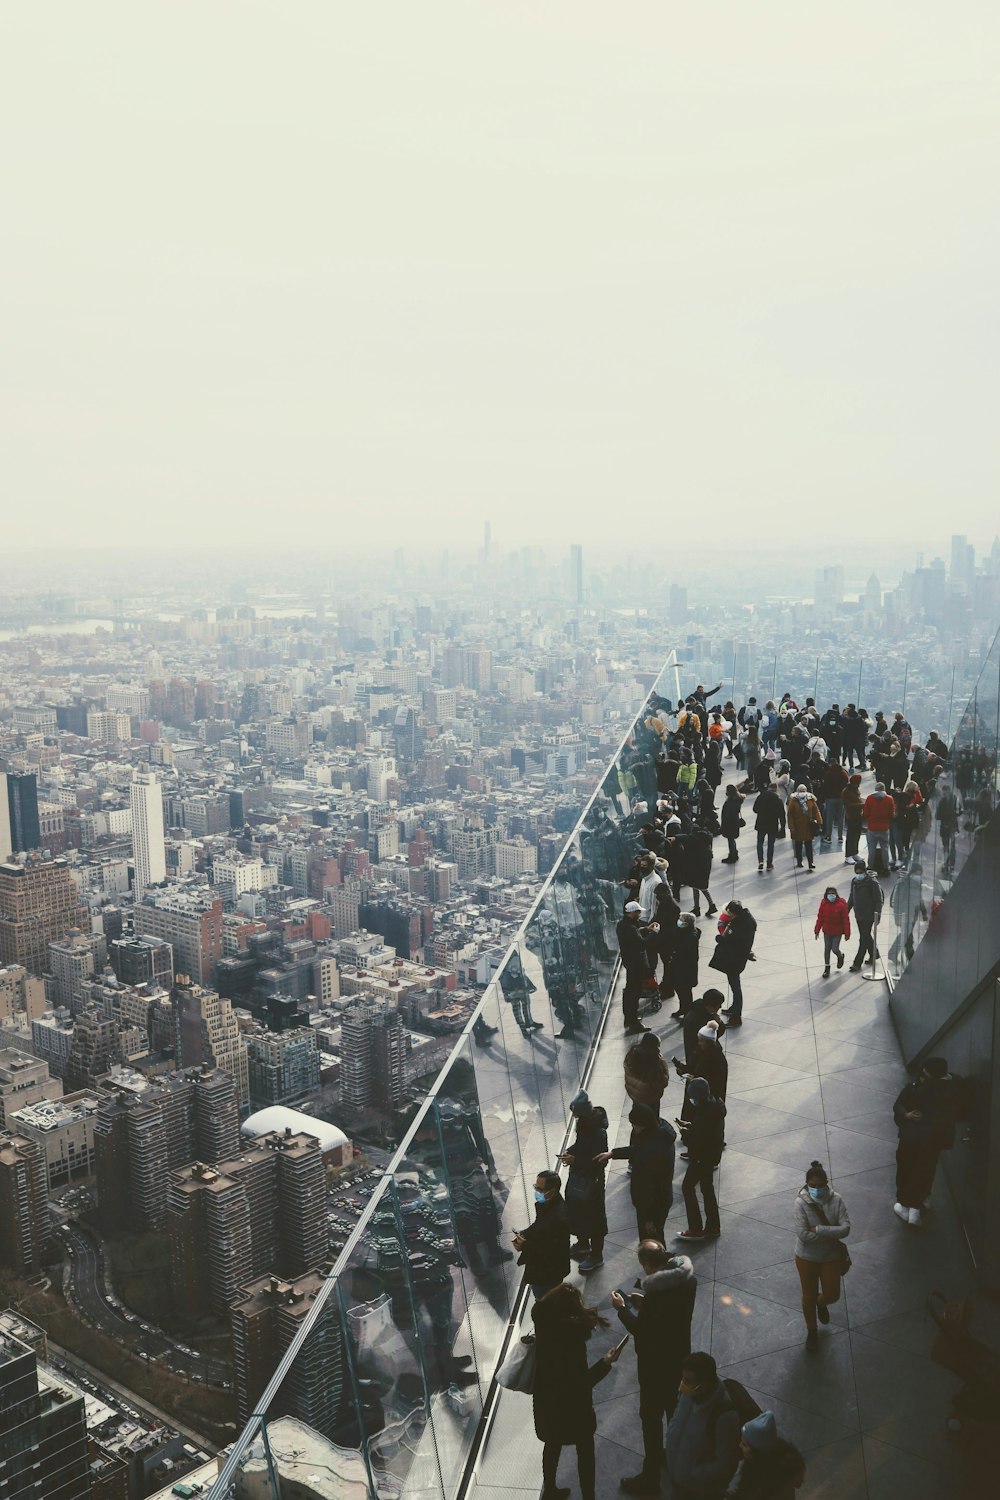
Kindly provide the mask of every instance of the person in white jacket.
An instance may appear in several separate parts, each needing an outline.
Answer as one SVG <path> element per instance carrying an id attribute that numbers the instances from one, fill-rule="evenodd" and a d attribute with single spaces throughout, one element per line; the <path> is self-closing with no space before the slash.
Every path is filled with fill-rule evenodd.
<path id="1" fill-rule="evenodd" d="M 827 1325 L 830 1320 L 828 1308 L 840 1298 L 842 1269 L 846 1248 L 842 1243 L 850 1233 L 850 1221 L 844 1199 L 830 1187 L 828 1175 L 820 1162 L 814 1160 L 807 1171 L 805 1184 L 795 1199 L 795 1213 L 797 1236 L 795 1262 L 801 1283 L 803 1312 L 807 1330 L 806 1349 L 818 1349 L 817 1321 Z"/>

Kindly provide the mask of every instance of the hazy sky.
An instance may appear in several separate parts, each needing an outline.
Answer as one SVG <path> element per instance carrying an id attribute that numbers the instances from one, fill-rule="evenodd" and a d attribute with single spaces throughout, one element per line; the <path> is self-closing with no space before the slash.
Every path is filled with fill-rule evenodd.
<path id="1" fill-rule="evenodd" d="M 326 547 L 339 539 L 469 545 L 490 516 L 498 543 L 639 539 L 718 536 L 721 554 L 798 535 L 836 550 L 839 536 L 926 537 L 929 548 L 956 529 L 987 545 L 997 527 L 1000 163 L 1000 9 L 995 0 L 733 0 L 717 4 L 515 0 L 364 0 L 7 2 L 0 30 L 3 228 L 0 232 L 0 546 L 221 541 Z"/>

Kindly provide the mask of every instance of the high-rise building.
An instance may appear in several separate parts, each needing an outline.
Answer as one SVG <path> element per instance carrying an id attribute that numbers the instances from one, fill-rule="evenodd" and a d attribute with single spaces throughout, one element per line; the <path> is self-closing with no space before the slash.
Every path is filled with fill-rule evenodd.
<path id="1" fill-rule="evenodd" d="M 398 1007 L 387 1001 L 360 1001 L 343 1013 L 341 1028 L 341 1097 L 345 1104 L 363 1107 L 375 1104 L 385 1107 L 395 1107 L 402 1102 L 405 1091 L 406 1032 Z"/>
<path id="2" fill-rule="evenodd" d="M 267 1386 L 276 1367 L 322 1288 L 324 1278 L 315 1269 L 286 1281 L 269 1274 L 245 1285 L 229 1309 L 239 1421 L 245 1423 Z M 319 1434 L 333 1434 L 343 1394 L 343 1363 L 339 1328 L 332 1302 L 328 1313 L 324 1310 L 269 1410 L 275 1415 L 294 1415 Z"/>
<path id="3" fill-rule="evenodd" d="M 132 839 L 135 870 L 135 891 L 140 892 L 150 885 L 159 884 L 166 880 L 166 865 L 162 795 L 159 781 L 152 772 L 138 771 L 130 787 L 130 800 L 132 819 Z"/>
<path id="4" fill-rule="evenodd" d="M 0 1333 L 0 1487 L 8 1500 L 91 1500 L 92 1494 L 84 1398 L 55 1382 L 40 1386 L 36 1353 L 25 1343 L 8 1332 Z"/>
<path id="5" fill-rule="evenodd" d="M 239 1153 L 241 1143 L 239 1099 L 234 1078 L 225 1070 L 204 1065 L 200 1071 L 192 1076 L 194 1099 L 195 1154 L 199 1160 L 213 1164 L 232 1158 Z"/>
<path id="6" fill-rule="evenodd" d="M 74 1022 L 66 1079 L 69 1090 L 93 1088 L 98 1079 L 107 1074 L 113 1065 L 121 1060 L 119 1024 L 105 1017 L 94 1007 L 90 1007 L 77 1015 Z"/>
<path id="7" fill-rule="evenodd" d="M 216 964 L 222 956 L 223 902 L 217 894 L 205 887 L 191 890 L 150 890 L 136 903 L 134 921 L 136 936 L 155 936 L 169 943 L 173 949 L 175 973 L 189 975 L 200 984 L 213 983 Z"/>
<path id="8" fill-rule="evenodd" d="M 21 964 L 0 965 L 0 1026 L 13 1022 L 18 1015 L 23 1014 L 29 1022 L 43 1013 L 46 1005 L 44 983 L 40 977 L 32 976 Z"/>
<path id="9" fill-rule="evenodd" d="M 172 947 L 169 943 L 159 938 L 147 935 L 130 938 L 118 938 L 109 943 L 109 958 L 115 973 L 122 984 L 131 986 L 148 985 L 158 985 L 169 991 L 172 987 L 174 975 Z"/>
<path id="10" fill-rule="evenodd" d="M 0 801 L 6 806 L 6 820 L 0 812 L 0 859 L 8 859 L 12 854 L 37 850 L 41 844 L 41 838 L 36 775 L 29 772 L 0 772 Z"/>
<path id="11" fill-rule="evenodd" d="M 18 1276 L 32 1275 L 41 1269 L 49 1233 L 46 1169 L 44 1154 L 36 1142 L 20 1135 L 0 1134 L 0 1264 L 12 1268 Z"/>
<path id="12" fill-rule="evenodd" d="M 212 1314 L 224 1315 L 251 1266 L 251 1234 L 247 1195 L 242 1185 L 216 1168 L 196 1161 L 169 1174 L 166 1205 L 171 1257 L 171 1279 L 176 1307 L 188 1320 Z"/>
<path id="13" fill-rule="evenodd" d="M 66 1007 L 74 1014 L 79 1014 L 85 1003 L 85 983 L 104 968 L 107 953 L 104 935 L 74 930 L 64 937 L 49 943 L 47 951 L 47 972 L 52 976 L 55 992 L 53 999 L 57 1005 Z"/>
<path id="14" fill-rule="evenodd" d="M 81 902 L 67 862 L 63 859 L 47 860 L 29 857 L 24 863 L 10 862 L 0 865 L 0 964 L 21 964 L 34 975 L 45 973 L 48 945 L 73 929 L 89 927 L 89 911 Z"/>
<path id="15" fill-rule="evenodd" d="M 246 1037 L 250 1101 L 254 1109 L 273 1104 L 293 1104 L 306 1099 L 317 1093 L 320 1087 L 320 1060 L 315 1031 L 308 1027 L 299 1027 L 280 1033 L 263 1030 L 248 1033 Z"/>
<path id="16" fill-rule="evenodd" d="M 178 975 L 172 994 L 175 1019 L 175 1055 L 178 1065 L 183 1068 L 208 1066 L 223 1069 L 233 1077 L 241 1105 L 249 1101 L 249 1080 L 246 1039 L 242 1033 L 231 1001 L 193 982 L 186 975 Z"/>
<path id="17" fill-rule="evenodd" d="M 63 1092 L 61 1082 L 51 1077 L 47 1063 L 14 1049 L 0 1049 L 0 1129 L 11 1129 L 10 1115 L 25 1106 L 59 1098 Z"/>

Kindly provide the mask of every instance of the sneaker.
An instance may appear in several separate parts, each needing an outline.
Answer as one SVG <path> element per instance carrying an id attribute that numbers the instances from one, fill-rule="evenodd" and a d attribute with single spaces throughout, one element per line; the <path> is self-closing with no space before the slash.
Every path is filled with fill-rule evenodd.
<path id="1" fill-rule="evenodd" d="M 824 968 L 822 977 L 829 977 L 831 972 L 829 964 Z"/>
<path id="2" fill-rule="evenodd" d="M 828 1307 L 825 1303 L 819 1302 L 816 1308 L 816 1314 L 819 1322 L 825 1325 L 830 1324 L 830 1315 Z"/>
<path id="3" fill-rule="evenodd" d="M 814 1329 L 808 1332 L 805 1346 L 808 1351 L 814 1352 L 819 1348 L 818 1331 Z"/>
<path id="4" fill-rule="evenodd" d="M 895 1202 L 893 1206 L 894 1213 L 905 1223 L 909 1223 L 909 1210 L 903 1207 L 899 1202 Z"/>
<path id="5" fill-rule="evenodd" d="M 838 970 L 842 970 L 845 960 L 845 956 L 841 953 L 837 953 L 837 966 Z"/>
<path id="6" fill-rule="evenodd" d="M 675 1239 L 683 1241 L 701 1241 L 706 1237 L 704 1231 L 696 1231 L 689 1229 L 685 1229 L 674 1236 Z"/>
<path id="7" fill-rule="evenodd" d="M 769 863 L 765 866 L 767 870 L 772 870 L 775 868 L 774 867 L 773 863 Z"/>
<path id="8" fill-rule="evenodd" d="M 802 869 L 803 867 L 802 861 L 796 861 L 795 868 L 798 869 Z"/>
<path id="9" fill-rule="evenodd" d="M 814 871 L 815 867 L 814 863 L 809 863 L 808 868 L 809 871 Z"/>
<path id="10" fill-rule="evenodd" d="M 910 1208 L 908 1211 L 908 1221 L 910 1225 L 918 1227 L 922 1225 L 922 1216 L 920 1208 Z"/>
<path id="11" fill-rule="evenodd" d="M 764 865 L 763 861 L 758 861 L 758 871 L 760 872 L 764 870 Z"/>
<path id="12" fill-rule="evenodd" d="M 578 1268 L 581 1273 L 587 1273 L 597 1269 L 604 1265 L 604 1260 L 603 1255 L 596 1257 L 588 1253 L 587 1257 L 579 1262 Z"/>

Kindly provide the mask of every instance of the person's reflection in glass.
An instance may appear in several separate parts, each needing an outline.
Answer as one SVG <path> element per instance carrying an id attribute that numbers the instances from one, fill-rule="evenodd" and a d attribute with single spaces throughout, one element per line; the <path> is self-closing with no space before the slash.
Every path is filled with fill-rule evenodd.
<path id="1" fill-rule="evenodd" d="M 542 1023 L 531 1018 L 530 997 L 536 990 L 536 986 L 524 973 L 519 952 L 514 948 L 497 976 L 503 997 L 511 1006 L 515 1020 L 523 1036 L 530 1038 L 533 1033 L 543 1029 Z"/>

